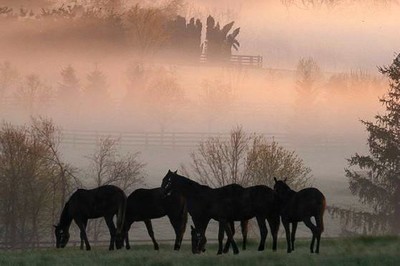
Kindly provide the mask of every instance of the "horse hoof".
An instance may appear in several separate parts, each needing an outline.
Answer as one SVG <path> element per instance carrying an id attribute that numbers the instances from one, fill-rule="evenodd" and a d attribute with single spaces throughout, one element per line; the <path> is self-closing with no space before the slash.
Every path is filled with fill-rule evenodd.
<path id="1" fill-rule="evenodd" d="M 222 251 L 218 250 L 217 255 L 221 255 L 222 253 Z"/>
<path id="2" fill-rule="evenodd" d="M 89 251 L 91 250 L 91 247 L 87 247 L 86 250 Z"/>
<path id="3" fill-rule="evenodd" d="M 126 250 L 130 250 L 132 248 L 130 246 L 126 246 Z"/>
<path id="4" fill-rule="evenodd" d="M 287 250 L 287 253 L 291 253 L 291 250 Z"/>
<path id="5" fill-rule="evenodd" d="M 157 245 L 156 245 L 153 247 L 155 248 L 153 249 L 158 251 L 159 250 L 159 246 Z"/>
<path id="6" fill-rule="evenodd" d="M 239 250 L 235 250 L 234 252 L 234 256 L 235 255 L 239 254 Z"/>
<path id="7" fill-rule="evenodd" d="M 263 247 L 258 247 L 258 251 L 262 251 L 266 248 Z"/>
<path id="8" fill-rule="evenodd" d="M 224 249 L 223 252 L 225 254 L 229 252 L 229 249 Z"/>

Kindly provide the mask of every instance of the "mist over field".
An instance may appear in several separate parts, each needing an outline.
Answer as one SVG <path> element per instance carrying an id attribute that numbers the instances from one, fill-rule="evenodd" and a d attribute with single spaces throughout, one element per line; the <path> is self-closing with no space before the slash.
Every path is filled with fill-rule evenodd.
<path id="1" fill-rule="evenodd" d="M 400 6 L 396 1 L 335 1 L 331 6 L 325 1 L 261 1 L 256 0 L 216 1 L 114 1 L 113 12 L 100 6 L 108 1 L 33 1 L 21 1 L 1 0 L 0 5 L 0 120 L 19 125 L 31 122 L 31 117 L 42 116 L 53 120 L 62 130 L 61 152 L 66 161 L 80 169 L 78 173 L 84 180 L 90 163 L 86 158 L 96 150 L 96 142 L 100 137 L 109 135 L 120 138 L 119 149 L 124 152 L 139 152 L 139 159 L 144 162 L 145 181 L 142 186 L 151 187 L 159 186 L 168 169 L 175 170 L 190 163 L 190 155 L 197 147 L 198 142 L 219 134 L 226 137 L 235 126 L 242 126 L 245 132 L 260 134 L 297 153 L 311 170 L 313 184 L 325 193 L 328 204 L 364 208 L 350 192 L 344 170 L 348 165 L 347 159 L 355 153 L 367 153 L 365 126 L 359 120 L 371 120 L 383 109 L 379 99 L 387 90 L 389 81 L 378 72 L 378 67 L 390 64 L 400 47 L 400 37 L 398 33 Z M 207 16 L 212 15 L 221 27 L 234 20 L 233 29 L 240 27 L 238 51 L 233 50 L 233 54 L 263 56 L 262 68 L 233 67 L 220 64 L 206 65 L 177 49 L 168 48 L 162 32 L 162 21 L 119 15 L 136 6 L 140 8 L 161 9 L 163 18 L 174 19 L 178 14 L 189 20 L 192 16 L 202 22 L 202 43 L 204 42 Z M 331 220 L 326 212 L 325 236 L 336 236 L 342 233 L 339 223 Z M 64 95 L 60 92 L 69 75 L 75 79 L 76 95 Z M 97 2 L 97 7 L 86 13 L 83 8 L 70 9 L 69 13 L 63 13 L 68 6 L 90 6 Z M 161 239 L 170 237 L 171 233 L 156 229 L 156 233 Z M 300 226 L 300 235 L 309 236 L 308 228 Z M 52 8 L 65 10 L 56 15 L 49 14 Z M 140 232 L 136 238 L 147 238 L 146 233 Z M 310 76 L 312 81 L 305 87 L 301 87 Z M 1 8 L 7 6 L 14 9 L 8 13 Z M 153 226 L 164 226 L 165 219 Z"/>

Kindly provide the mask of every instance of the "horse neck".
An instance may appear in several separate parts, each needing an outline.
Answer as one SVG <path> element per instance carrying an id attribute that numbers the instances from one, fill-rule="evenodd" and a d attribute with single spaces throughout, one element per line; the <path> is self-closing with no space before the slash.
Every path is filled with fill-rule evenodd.
<path id="1" fill-rule="evenodd" d="M 179 176 L 179 188 L 181 191 L 182 195 L 189 197 L 205 189 L 212 189 L 210 188 L 202 185 L 194 181 L 182 176 Z"/>
<path id="2" fill-rule="evenodd" d="M 60 227 L 68 230 L 70 226 L 72 221 L 72 217 L 69 212 L 69 202 L 67 202 L 64 207 L 60 217 L 59 227 L 60 225 Z"/>

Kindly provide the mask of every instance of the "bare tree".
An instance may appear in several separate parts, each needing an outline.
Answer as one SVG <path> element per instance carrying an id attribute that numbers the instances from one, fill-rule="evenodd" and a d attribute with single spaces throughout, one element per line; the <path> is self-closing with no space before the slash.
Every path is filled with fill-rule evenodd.
<path id="1" fill-rule="evenodd" d="M 286 149 L 274 140 L 268 142 L 264 136 L 253 137 L 250 149 L 247 156 L 247 174 L 254 185 L 255 184 L 261 184 L 273 187 L 274 183 L 274 177 L 285 178 L 288 184 L 295 189 L 303 188 L 311 184 L 311 169 L 305 166 L 304 161 L 293 151 Z"/>
<path id="2" fill-rule="evenodd" d="M 154 72 L 155 76 L 149 83 L 145 90 L 144 95 L 143 101 L 145 102 L 146 106 L 147 113 L 157 120 L 160 126 L 160 130 L 164 131 L 168 124 L 171 122 L 185 103 L 185 97 L 183 88 L 179 84 L 175 74 L 173 71 L 161 68 Z"/>
<path id="3" fill-rule="evenodd" d="M 99 139 L 95 152 L 91 155 L 87 156 L 90 162 L 89 176 L 91 177 L 95 186 L 99 186 L 112 184 L 120 187 L 126 192 L 131 191 L 139 185 L 143 183 L 144 179 L 144 170 L 145 164 L 139 161 L 139 153 L 128 153 L 123 155 L 118 151 L 118 147 L 119 140 L 109 137 Z M 94 240 L 97 241 L 106 232 L 103 221 L 104 220 L 98 220 L 89 221 L 88 231 L 92 231 Z"/>
<path id="4" fill-rule="evenodd" d="M 254 134 L 247 134 L 242 128 L 238 126 L 231 131 L 229 138 L 225 139 L 221 137 L 214 137 L 200 143 L 197 150 L 191 154 L 191 162 L 189 166 L 182 165 L 183 172 L 193 177 L 203 183 L 214 187 L 218 187 L 233 183 L 237 183 L 246 186 L 258 184 L 262 184 L 272 186 L 274 176 L 283 177 L 288 178 L 288 182 L 298 188 L 309 184 L 311 171 L 297 155 L 293 151 L 289 151 L 280 146 L 275 142 L 270 143 L 262 136 L 258 136 Z"/>
<path id="5" fill-rule="evenodd" d="M 18 104 L 23 107 L 26 112 L 31 115 L 36 115 L 47 108 L 53 95 L 52 88 L 41 81 L 38 75 L 33 74 L 26 76 L 25 81 L 17 90 L 15 93 L 15 98 Z"/>
<path id="6" fill-rule="evenodd" d="M 134 47 L 138 48 L 140 53 L 145 55 L 152 54 L 164 45 L 169 38 L 169 34 L 166 30 L 164 26 L 168 19 L 166 15 L 162 10 L 158 8 L 146 7 L 142 7 L 137 4 L 130 8 L 126 13 L 126 20 L 127 32 L 129 36 L 130 41 Z"/>
<path id="7" fill-rule="evenodd" d="M 19 74 L 18 73 L 17 69 L 16 69 L 12 66 L 10 62 L 7 61 L 0 64 L 0 104 L 2 104 L 2 102 L 7 93 L 13 90 L 16 86 Z"/>

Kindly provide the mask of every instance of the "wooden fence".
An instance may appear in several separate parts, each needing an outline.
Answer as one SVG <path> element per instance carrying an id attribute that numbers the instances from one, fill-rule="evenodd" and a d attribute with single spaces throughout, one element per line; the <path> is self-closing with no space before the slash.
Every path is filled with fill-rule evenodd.
<path id="1" fill-rule="evenodd" d="M 121 145 L 126 146 L 154 147 L 174 148 L 185 147 L 189 148 L 196 147 L 201 142 L 211 138 L 218 138 L 224 140 L 228 140 L 231 134 L 227 133 L 217 133 L 195 132 L 124 132 L 102 131 L 62 131 L 62 143 L 72 145 L 95 145 L 100 139 L 108 136 L 119 139 Z M 279 142 L 280 144 L 285 143 L 286 139 L 285 135 L 281 133 L 265 133 L 264 136 L 271 141 L 273 139 Z"/>
<path id="2" fill-rule="evenodd" d="M 201 54 L 200 59 L 200 63 L 203 64 L 217 63 L 221 63 L 229 65 L 244 67 L 257 68 L 262 68 L 263 66 L 263 58 L 262 56 L 242 55 L 231 55 L 230 59 L 225 61 L 223 60 L 210 60 L 208 59 L 206 54 Z"/>

